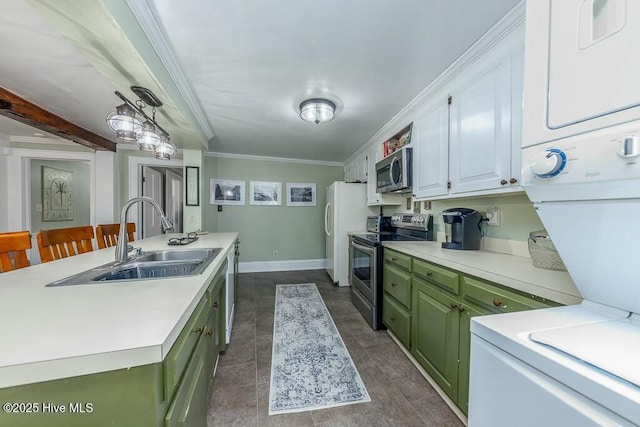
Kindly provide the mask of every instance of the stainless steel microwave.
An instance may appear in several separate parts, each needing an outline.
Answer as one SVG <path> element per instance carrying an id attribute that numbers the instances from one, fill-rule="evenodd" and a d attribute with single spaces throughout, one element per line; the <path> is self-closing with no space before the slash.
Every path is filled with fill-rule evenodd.
<path id="1" fill-rule="evenodd" d="M 377 192 L 383 193 L 390 192 L 401 192 L 410 191 L 412 186 L 412 148 L 405 147 L 391 154 L 382 160 L 376 163 L 376 182 Z"/>

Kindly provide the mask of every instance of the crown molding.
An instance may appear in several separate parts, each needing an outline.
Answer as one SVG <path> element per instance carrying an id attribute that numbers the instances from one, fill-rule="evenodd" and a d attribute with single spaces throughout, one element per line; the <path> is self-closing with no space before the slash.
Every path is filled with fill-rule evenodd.
<path id="1" fill-rule="evenodd" d="M 127 5 L 140 25 L 180 93 L 189 109 L 207 138 L 210 139 L 214 137 L 215 133 L 191 88 L 177 59 L 173 49 L 168 41 L 157 16 L 157 14 L 150 0 L 126 0 Z"/>
<path id="2" fill-rule="evenodd" d="M 204 157 L 211 157 L 226 158 L 250 160 L 270 161 L 277 162 L 293 163 L 340 167 L 344 167 L 344 163 L 340 162 L 320 161 L 316 160 L 298 159 L 293 158 L 271 157 L 255 155 L 249 155 L 229 153 L 213 152 L 204 152 Z"/>

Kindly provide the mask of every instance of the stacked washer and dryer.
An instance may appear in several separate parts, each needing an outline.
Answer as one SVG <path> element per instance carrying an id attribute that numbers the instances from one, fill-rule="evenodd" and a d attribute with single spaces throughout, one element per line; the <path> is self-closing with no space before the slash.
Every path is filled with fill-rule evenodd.
<path id="1" fill-rule="evenodd" d="M 473 318 L 472 325 L 469 426 L 569 426 L 640 425 L 640 0 L 529 0 L 527 4 L 523 138 L 523 185 L 584 300 L 580 305 Z"/>

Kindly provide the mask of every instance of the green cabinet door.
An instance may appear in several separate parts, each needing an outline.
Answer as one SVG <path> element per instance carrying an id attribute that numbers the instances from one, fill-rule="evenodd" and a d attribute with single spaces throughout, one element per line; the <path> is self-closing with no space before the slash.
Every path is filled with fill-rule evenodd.
<path id="1" fill-rule="evenodd" d="M 410 348 L 410 333 L 411 317 L 409 312 L 408 312 L 393 300 L 386 292 L 383 296 L 383 322 L 387 327 L 398 339 L 406 348 Z"/>
<path id="2" fill-rule="evenodd" d="M 206 337 L 202 336 L 194 351 L 192 359 L 165 418 L 165 427 L 206 427 L 207 423 L 208 383 L 206 361 Z"/>
<path id="3" fill-rule="evenodd" d="M 472 317 L 490 314 L 490 312 L 479 308 L 474 308 L 464 305 L 460 314 L 459 335 L 459 358 L 458 381 L 458 389 L 457 406 L 466 414 L 468 414 L 469 382 L 470 352 L 470 323 Z"/>
<path id="4" fill-rule="evenodd" d="M 447 394 L 455 401 L 457 397 L 459 315 L 460 302 L 429 285 L 414 276 L 413 281 L 412 327 L 411 353 Z"/>

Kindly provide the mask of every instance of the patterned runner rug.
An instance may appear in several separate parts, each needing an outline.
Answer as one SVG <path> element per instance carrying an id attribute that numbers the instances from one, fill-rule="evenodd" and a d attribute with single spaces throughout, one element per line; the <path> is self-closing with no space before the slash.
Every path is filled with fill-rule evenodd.
<path id="1" fill-rule="evenodd" d="M 315 284 L 296 284 L 294 285 L 277 285 L 276 291 L 270 392 L 269 415 L 306 411 L 371 401 L 368 393 Z"/>

